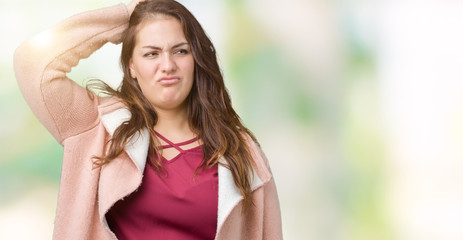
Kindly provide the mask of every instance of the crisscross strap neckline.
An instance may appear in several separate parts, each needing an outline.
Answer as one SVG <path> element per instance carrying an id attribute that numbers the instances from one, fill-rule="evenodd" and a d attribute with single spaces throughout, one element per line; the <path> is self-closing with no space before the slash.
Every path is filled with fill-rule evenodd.
<path id="1" fill-rule="evenodd" d="M 160 138 L 168 144 L 166 145 L 161 145 L 160 147 L 161 149 L 170 148 L 172 147 L 176 149 L 180 152 L 182 153 L 185 151 L 179 146 L 183 146 L 194 142 L 198 140 L 198 137 L 195 137 L 189 140 L 182 142 L 176 144 L 172 142 L 166 138 L 156 131 L 153 132 Z"/>

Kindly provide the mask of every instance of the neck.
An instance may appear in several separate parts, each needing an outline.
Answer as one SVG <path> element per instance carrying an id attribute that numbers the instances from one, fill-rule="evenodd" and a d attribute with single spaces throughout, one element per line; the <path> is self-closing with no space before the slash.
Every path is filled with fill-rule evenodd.
<path id="1" fill-rule="evenodd" d="M 187 114 L 186 108 L 181 108 L 172 110 L 159 109 L 155 109 L 158 116 L 158 120 L 155 126 L 154 125 L 154 130 L 158 132 L 165 137 L 172 141 L 176 142 L 185 140 L 194 136 L 194 134 L 190 127 Z"/>

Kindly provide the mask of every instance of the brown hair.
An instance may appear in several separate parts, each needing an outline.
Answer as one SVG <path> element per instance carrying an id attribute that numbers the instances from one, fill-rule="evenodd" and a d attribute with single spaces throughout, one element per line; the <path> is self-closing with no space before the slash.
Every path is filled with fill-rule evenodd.
<path id="1" fill-rule="evenodd" d="M 121 66 L 124 74 L 122 83 L 119 90 L 114 90 L 104 83 L 87 85 L 101 90 L 110 95 L 118 97 L 124 101 L 131 113 L 131 118 L 116 129 L 111 140 L 109 150 L 105 156 L 95 157 L 95 166 L 99 167 L 109 162 L 123 152 L 127 143 L 137 132 L 146 127 L 151 137 L 152 154 L 159 154 L 159 150 L 154 141 L 156 137 L 153 128 L 158 118 L 155 110 L 143 94 L 137 81 L 130 74 L 129 64 L 136 41 L 137 26 L 145 20 L 160 14 L 176 18 L 182 26 L 186 38 L 190 45 L 195 64 L 194 79 L 193 86 L 186 100 L 188 105 L 187 110 L 190 126 L 196 133 L 203 143 L 202 147 L 204 158 L 203 162 L 197 169 L 209 167 L 219 164 L 220 157 L 226 158 L 226 167 L 230 169 L 236 186 L 239 190 L 244 199 L 244 209 L 248 209 L 252 204 L 251 187 L 253 163 L 251 152 L 246 139 L 248 136 L 257 143 L 255 137 L 242 123 L 239 117 L 232 107 L 230 98 L 225 86 L 222 74 L 219 67 L 214 46 L 197 20 L 184 6 L 174 0 L 148 0 L 138 4 L 130 17 L 129 26 L 123 36 L 121 58 Z M 149 164 L 156 170 L 163 169 L 160 161 L 155 160 Z"/>

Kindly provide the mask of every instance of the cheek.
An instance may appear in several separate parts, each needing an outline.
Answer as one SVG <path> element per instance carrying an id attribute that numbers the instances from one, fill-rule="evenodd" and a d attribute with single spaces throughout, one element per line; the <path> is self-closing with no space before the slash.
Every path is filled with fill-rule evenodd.
<path id="1" fill-rule="evenodd" d="M 149 93 L 151 92 L 151 88 L 148 83 L 147 83 L 143 81 L 138 81 L 138 83 L 140 87 L 142 93 L 144 97 L 150 101 L 152 100 L 150 95 Z"/>
<path id="2" fill-rule="evenodd" d="M 151 92 L 154 84 L 154 80 L 153 82 L 154 76 L 153 69 L 145 65 L 137 65 L 136 68 L 136 80 L 141 89 L 143 93 L 146 97 L 149 92 Z"/>
<path id="3" fill-rule="evenodd" d="M 137 73 L 137 77 L 146 78 L 148 78 L 154 74 L 156 70 L 156 64 L 152 62 L 144 61 L 140 61 L 142 62 L 138 62 L 134 67 L 135 68 Z"/>
<path id="4" fill-rule="evenodd" d="M 183 70 L 184 74 L 190 78 L 193 78 L 194 76 L 194 70 L 195 66 L 193 58 L 192 57 L 187 59 L 186 59 L 180 63 Z"/>

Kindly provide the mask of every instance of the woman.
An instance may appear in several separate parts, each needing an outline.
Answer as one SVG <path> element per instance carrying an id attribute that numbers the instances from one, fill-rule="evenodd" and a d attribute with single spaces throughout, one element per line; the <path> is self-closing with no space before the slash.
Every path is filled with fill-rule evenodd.
<path id="1" fill-rule="evenodd" d="M 231 105 L 217 61 L 214 47 L 195 18 L 180 4 L 171 0 L 134 1 L 126 6 L 120 5 L 81 14 L 67 19 L 50 30 L 22 44 L 15 53 L 15 73 L 24 96 L 38 118 L 64 147 L 63 167 L 53 239 L 281 239 L 281 221 L 275 185 L 266 160 L 251 133 L 243 126 Z M 87 57 L 107 42 L 122 43 L 121 63 L 124 75 L 120 88 L 116 91 L 99 82 L 96 87 L 106 93 L 105 98 L 83 88 L 66 77 L 66 73 L 82 59 Z"/>

